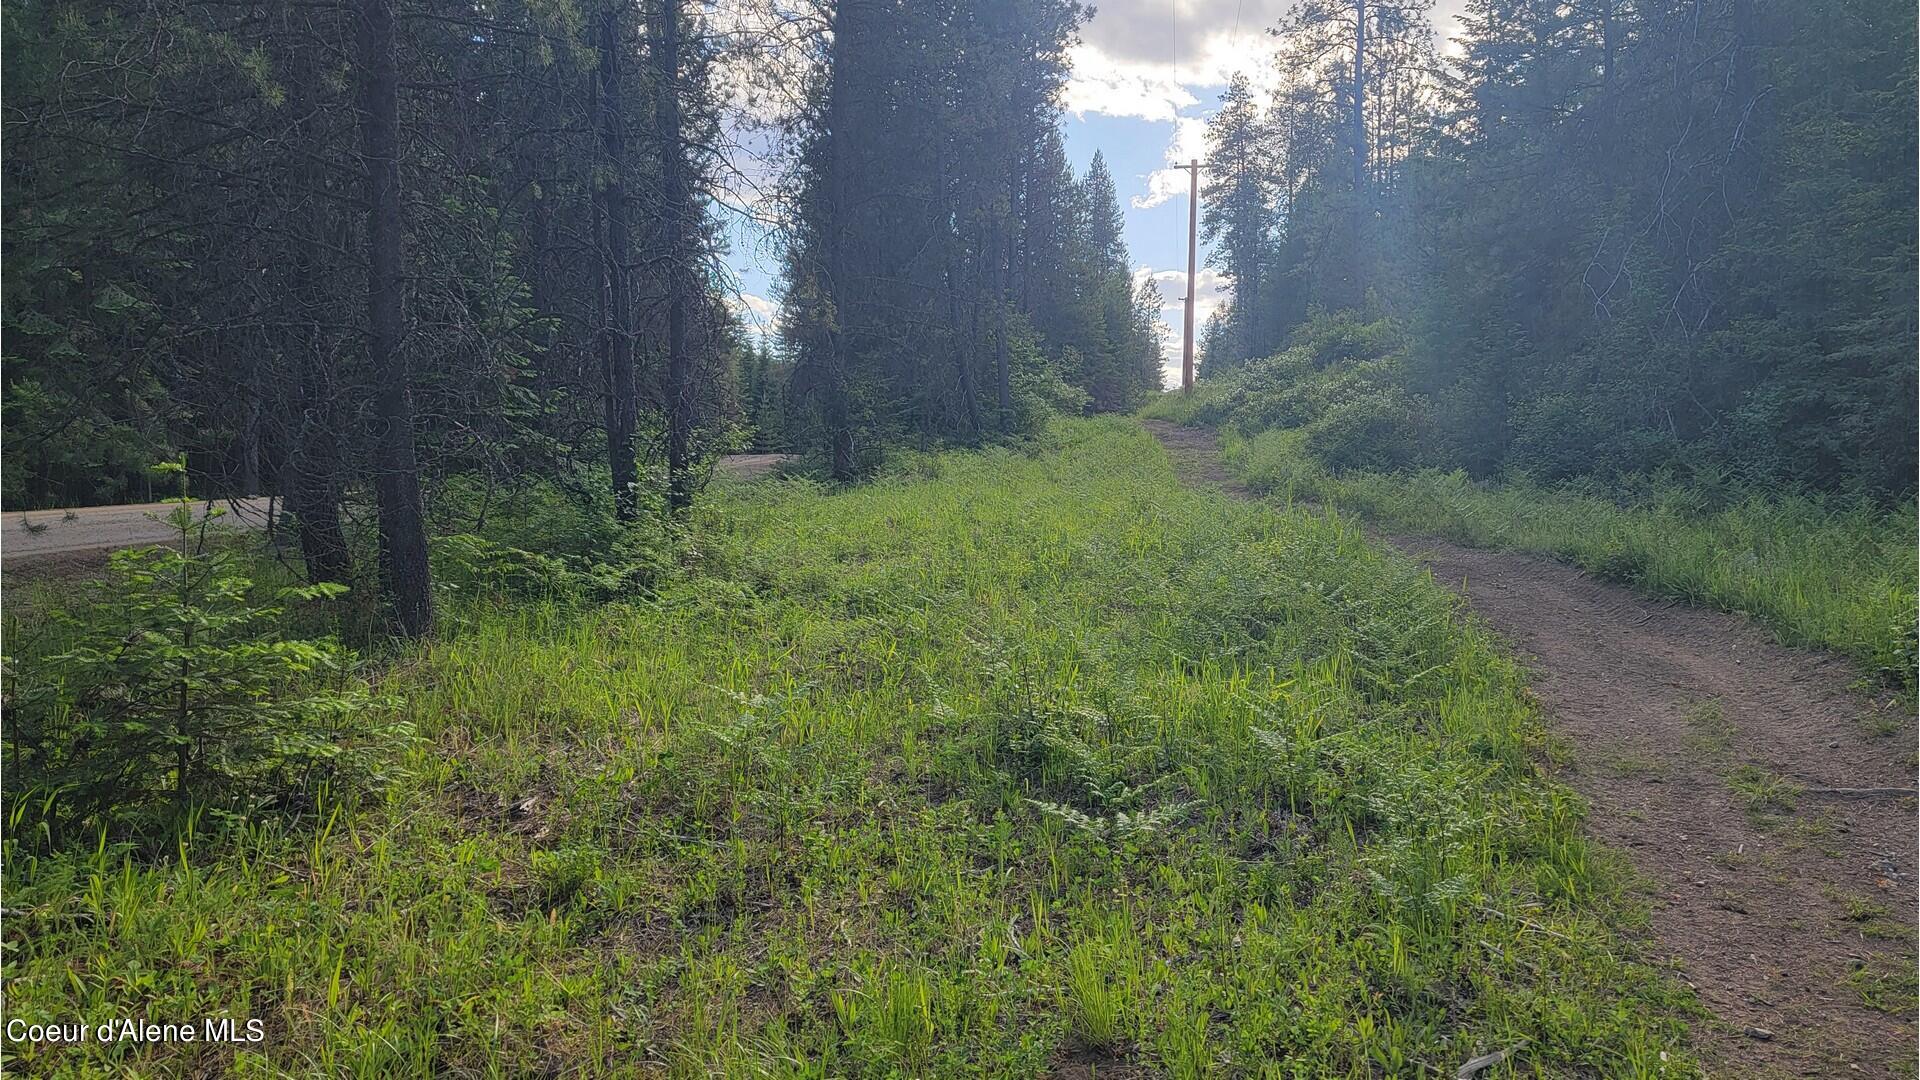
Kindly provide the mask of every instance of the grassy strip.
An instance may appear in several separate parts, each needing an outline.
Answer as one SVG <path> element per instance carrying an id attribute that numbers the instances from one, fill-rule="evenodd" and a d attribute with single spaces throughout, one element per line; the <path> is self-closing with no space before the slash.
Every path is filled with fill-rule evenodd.
<path id="1" fill-rule="evenodd" d="M 1612 499 L 1521 484 L 1476 484 L 1459 472 L 1428 470 L 1405 474 L 1326 471 L 1304 451 L 1298 431 L 1266 431 L 1247 437 L 1229 433 L 1224 440 L 1229 467 L 1254 489 L 1283 497 L 1336 504 L 1393 528 L 1431 534 L 1475 546 L 1559 554 L 1592 572 L 1690 603 L 1748 614 L 1766 624 L 1785 644 L 1824 647 L 1852 658 L 1875 676 L 1912 694 L 1915 683 L 1916 538 L 1914 507 L 1887 512 L 1865 507 L 1839 508 L 1802 497 L 1747 497 L 1708 507 L 1701 492 L 1670 489 L 1639 505 L 1622 505 Z M 1196 406 L 1176 403 L 1163 410 L 1171 415 Z"/>
<path id="2" fill-rule="evenodd" d="M 265 1042 L 6 1046 L 8 1070 L 23 1074 L 621 1074 L 695 1076 L 1024 1076 L 1139 1061 L 1173 1076 L 1361 1077 L 1445 1073 L 1485 1050 L 1520 1048 L 1494 1075 L 1689 1076 L 1681 995 L 1622 949 L 1615 876 L 1578 834 L 1579 803 L 1539 772 L 1540 730 L 1516 670 L 1424 575 L 1339 522 L 1183 490 L 1153 440 L 1126 421 L 1063 423 L 1045 451 L 925 457 L 878 484 L 831 493 L 799 481 L 735 488 L 702 511 L 676 573 L 645 604 L 503 606 L 398 666 L 383 683 L 427 737 L 409 756 L 410 777 L 373 804 L 336 808 L 317 829 L 253 828 L 143 863 L 111 848 L 35 859 L 9 850 L 5 970 L 9 1017 L 32 1022 L 230 1015 L 264 1020 Z"/>
<path id="3" fill-rule="evenodd" d="M 1141 417 L 1187 426 L 1217 426 L 1231 415 L 1231 398 L 1235 383 L 1225 378 L 1197 382 L 1190 392 L 1179 393 L 1167 392 L 1153 398 L 1138 412 Z"/>

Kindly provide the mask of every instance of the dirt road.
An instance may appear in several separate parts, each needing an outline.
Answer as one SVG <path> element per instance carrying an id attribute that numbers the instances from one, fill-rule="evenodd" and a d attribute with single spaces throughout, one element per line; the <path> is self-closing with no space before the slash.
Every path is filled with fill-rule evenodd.
<path id="1" fill-rule="evenodd" d="M 122 548 L 165 543 L 176 535 L 165 519 L 175 504 L 162 502 L 52 510 L 6 513 L 0 531 L 0 559 L 8 569 L 56 572 L 87 570 L 104 564 L 106 553 Z M 717 471 L 740 480 L 764 477 L 793 459 L 793 454 L 748 454 L 721 457 Z M 218 523 L 229 528 L 264 528 L 270 500 L 263 497 L 214 504 L 225 512 Z M 207 503 L 194 505 L 196 521 L 206 517 Z"/>
<path id="2" fill-rule="evenodd" d="M 176 504 L 161 502 L 55 510 L 6 513 L 0 531 L 0 557 L 8 566 L 78 561 L 105 556 L 105 552 L 120 548 L 165 543 L 177 535 L 166 519 Z M 224 513 L 217 523 L 228 527 L 261 528 L 266 522 L 269 500 L 263 497 L 230 503 L 223 501 L 213 504 Z M 193 506 L 196 521 L 204 519 L 209 509 L 205 502 Z"/>
<path id="3" fill-rule="evenodd" d="M 1856 688 L 1858 673 L 1837 657 L 1780 647 L 1757 625 L 1739 616 L 1662 604 L 1545 557 L 1469 549 L 1431 538 L 1384 536 L 1384 540 L 1423 562 L 1526 660 L 1551 730 L 1571 751 L 1560 777 L 1591 801 L 1590 834 L 1627 856 L 1645 880 L 1652 959 L 1671 958 L 1714 1018 L 1696 1025 L 1698 1049 L 1717 1077 L 1913 1076 L 1915 1054 L 1912 991 L 1915 968 L 1915 724 L 1897 697 Z M 1149 422 L 1188 480 L 1253 497 L 1224 471 L 1212 433 Z"/>

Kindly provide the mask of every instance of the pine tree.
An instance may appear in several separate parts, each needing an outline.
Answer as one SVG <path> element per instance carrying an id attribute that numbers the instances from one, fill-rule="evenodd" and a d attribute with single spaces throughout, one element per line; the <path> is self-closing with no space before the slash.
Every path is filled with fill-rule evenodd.
<path id="1" fill-rule="evenodd" d="M 1273 239 L 1272 171 L 1267 152 L 1267 133 L 1247 77 L 1236 74 L 1223 96 L 1221 108 L 1207 126 L 1208 153 L 1202 193 L 1202 238 L 1212 245 L 1208 263 L 1221 267 L 1233 283 L 1236 313 L 1221 328 L 1223 339 L 1207 351 L 1204 368 L 1209 376 L 1218 376 L 1274 344 L 1259 339 L 1254 318 L 1264 301 L 1262 280 Z"/>

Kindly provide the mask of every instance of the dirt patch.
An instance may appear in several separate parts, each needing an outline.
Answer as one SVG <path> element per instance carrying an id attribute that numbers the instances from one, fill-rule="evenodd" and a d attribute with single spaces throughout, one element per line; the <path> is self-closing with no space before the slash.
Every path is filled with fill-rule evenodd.
<path id="1" fill-rule="evenodd" d="M 1176 472 L 1186 484 L 1197 486 L 1212 486 L 1237 497 L 1251 498 L 1254 494 L 1228 471 L 1221 458 L 1217 437 L 1212 431 L 1182 426 L 1159 420 L 1143 420 L 1141 424 L 1160 441 L 1174 463 Z"/>
<path id="2" fill-rule="evenodd" d="M 1761 627 L 1735 615 L 1661 604 L 1545 557 L 1469 549 L 1431 538 L 1383 536 L 1466 596 L 1474 612 L 1523 656 L 1553 733 L 1572 749 L 1560 776 L 1591 802 L 1590 835 L 1625 854 L 1648 883 L 1650 950 L 1672 959 L 1714 1018 L 1695 1027 L 1698 1047 L 1716 1073 L 1739 1077 L 1913 1076 L 1915 1032 L 1911 990 L 1914 975 L 1916 815 L 1915 788 L 1915 724 L 1898 698 L 1864 694 L 1859 672 L 1838 657 L 1778 646 Z M 1186 479 L 1247 495 L 1225 472 L 1212 433 L 1151 423 Z"/>
<path id="3" fill-rule="evenodd" d="M 1146 1080 L 1157 1075 L 1154 1070 L 1136 1063 L 1119 1051 L 1096 1048 L 1076 1047 L 1071 1049 L 1064 1049 L 1054 1055 L 1047 1076 L 1052 1080 Z"/>
<path id="4" fill-rule="evenodd" d="M 755 479 L 768 475 L 787 463 L 796 459 L 796 454 L 745 454 L 724 456 L 718 461 L 719 470 L 726 475 L 740 479 Z"/>
<path id="5" fill-rule="evenodd" d="M 7 557 L 4 562 L 4 579 L 7 585 L 15 585 L 39 581 L 98 576 L 108 566 L 108 558 L 116 547 L 97 547 L 86 549 Z"/>

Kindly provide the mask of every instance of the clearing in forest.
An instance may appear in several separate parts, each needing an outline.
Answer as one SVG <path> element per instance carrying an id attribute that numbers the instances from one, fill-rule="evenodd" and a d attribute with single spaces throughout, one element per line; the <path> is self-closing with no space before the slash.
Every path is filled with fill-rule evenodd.
<path id="1" fill-rule="evenodd" d="M 108 847 L 9 859 L 8 1008 L 18 1018 L 237 1015 L 265 1020 L 264 1042 L 16 1047 L 10 1072 L 274 1072 L 856 1076 L 1451 1076 L 1466 1062 L 1509 1051 L 1479 1076 L 1691 1076 L 1686 991 L 1635 954 L 1620 877 L 1582 831 L 1581 800 L 1543 770 L 1543 727 L 1517 667 L 1424 572 L 1338 519 L 1270 509 L 1182 487 L 1163 451 L 1135 423 L 1062 421 L 1030 449 L 913 457 L 874 484 L 832 491 L 802 480 L 728 485 L 697 512 L 678 570 L 650 596 L 608 606 L 479 595 L 449 618 L 460 630 L 395 667 L 380 687 L 421 732 L 387 793 L 297 827 L 263 824 L 200 840 L 191 859 Z"/>
<path id="2" fill-rule="evenodd" d="M 1912 1075 L 1914 1059 L 1915 883 L 1914 728 L 1909 707 L 1888 692 L 1869 696 L 1851 664 L 1822 653 L 1781 648 L 1765 631 L 1739 616 L 1655 602 L 1545 557 L 1471 549 L 1426 537 L 1389 537 L 1391 543 L 1429 566 L 1436 580 L 1460 589 L 1475 613 L 1521 652 L 1553 733 L 1567 744 L 1560 776 L 1592 802 L 1589 833 L 1626 854 L 1645 879 L 1650 933 L 1715 1017 L 1697 1028 L 1708 1058 L 1729 1076 Z M 1212 432 L 1148 421 L 1189 479 L 1249 496 L 1223 465 Z"/>

